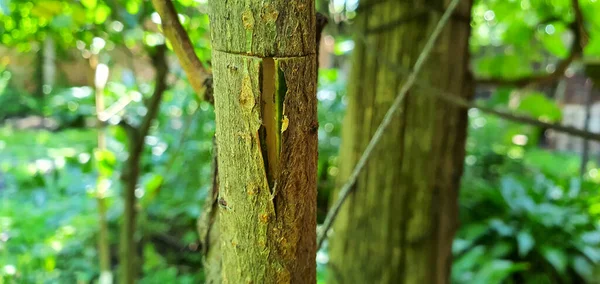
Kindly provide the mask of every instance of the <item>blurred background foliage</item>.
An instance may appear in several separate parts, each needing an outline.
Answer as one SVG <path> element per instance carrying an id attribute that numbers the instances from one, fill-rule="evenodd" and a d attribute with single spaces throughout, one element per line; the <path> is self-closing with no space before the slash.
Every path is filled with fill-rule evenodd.
<path id="1" fill-rule="evenodd" d="M 110 177 L 108 221 L 112 256 L 117 254 L 119 219 L 122 213 L 118 175 L 127 156 L 125 132 L 117 125 L 122 118 L 135 121 L 145 114 L 144 102 L 153 90 L 152 70 L 146 50 L 165 42 L 158 25 L 161 21 L 148 0 L 0 0 L 0 283 L 96 283 L 99 276 L 97 244 L 98 219 L 94 193 L 99 172 Z M 472 109 L 469 113 L 469 132 L 460 199 L 460 228 L 453 247 L 455 261 L 451 276 L 454 283 L 593 283 L 600 278 L 600 177 L 597 157 L 591 157 L 581 173 L 581 153 L 556 149 L 548 140 L 551 135 L 546 130 L 505 121 Z M 197 283 L 203 280 L 202 255 L 195 224 L 211 185 L 212 139 L 215 130 L 212 106 L 194 94 L 173 54 L 169 53 L 169 86 L 150 135 L 146 138 L 140 185 L 136 192 L 140 208 L 139 237 L 143 259 L 143 283 Z M 568 27 L 574 18 L 570 0 L 477 0 L 473 5 L 471 46 L 473 70 L 477 76 L 509 78 L 552 72 L 560 60 L 568 56 L 573 36 Z M 330 14 L 330 23 L 325 32 L 323 52 L 329 54 L 319 73 L 319 222 L 325 215 L 331 190 L 336 186 L 337 164 L 341 128 L 345 109 L 346 79 L 353 44 L 349 30 L 359 4 L 356 0 L 321 0 L 317 2 L 318 10 Z M 563 122 L 562 102 L 555 96 L 558 83 L 549 87 L 520 90 L 479 86 L 475 99 L 488 106 L 515 111 L 549 122 Z M 93 62 L 106 64 L 111 71 L 104 94 L 108 106 L 127 96 L 132 101 L 109 120 L 108 150 L 103 157 L 94 157 L 97 131 L 90 123 L 95 120 Z M 210 67 L 210 45 L 206 0 L 175 0 L 176 8 L 203 64 Z M 584 59 L 600 57 L 600 0 L 579 0 L 586 21 L 587 41 Z M 327 251 L 318 252 L 319 282 L 323 283 L 326 273 Z M 565 73 L 571 76 L 582 73 L 577 61 Z"/>

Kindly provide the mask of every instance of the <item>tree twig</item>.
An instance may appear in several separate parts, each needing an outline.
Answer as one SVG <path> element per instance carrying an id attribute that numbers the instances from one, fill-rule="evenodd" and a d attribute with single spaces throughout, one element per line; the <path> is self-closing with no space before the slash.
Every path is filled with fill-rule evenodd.
<path id="1" fill-rule="evenodd" d="M 416 84 L 426 89 L 431 90 L 431 92 L 422 92 L 426 95 L 432 96 L 458 106 L 470 109 L 470 108 L 477 109 L 485 113 L 491 114 L 507 120 L 522 123 L 556 131 L 591 140 L 600 141 L 600 134 L 587 131 L 576 128 L 553 123 L 544 122 L 525 115 L 517 114 L 480 105 L 469 101 L 454 94 L 429 86 L 418 83 Z"/>
<path id="2" fill-rule="evenodd" d="M 155 53 L 151 55 L 152 63 L 156 72 L 155 79 L 155 89 L 147 105 L 147 112 L 143 119 L 139 129 L 140 138 L 143 139 L 147 134 L 152 122 L 157 115 L 162 97 L 167 87 L 166 78 L 168 71 L 168 66 L 166 60 L 166 45 L 160 45 L 156 46 Z M 138 144 L 143 144 L 144 141 L 137 141 Z"/>
<path id="3" fill-rule="evenodd" d="M 174 51 L 183 69 L 186 74 L 191 85 L 198 96 L 206 91 L 210 91 L 212 95 L 212 90 L 205 90 L 209 87 L 212 88 L 212 84 L 205 84 L 210 76 L 195 53 L 193 45 L 187 33 L 179 21 L 177 13 L 171 0 L 151 0 L 154 6 L 161 19 L 161 24 L 165 37 L 170 41 Z"/>
<path id="4" fill-rule="evenodd" d="M 103 111 L 98 114 L 98 120 L 103 123 L 106 122 L 116 115 L 120 112 L 124 110 L 133 100 L 131 96 L 127 96 L 120 98 L 118 101 L 111 105 Z"/>
<path id="5" fill-rule="evenodd" d="M 406 81 L 403 85 L 399 93 L 384 117 L 359 160 L 350 177 L 342 187 L 337 199 L 327 215 L 320 232 L 317 241 L 317 248 L 320 248 L 327 236 L 327 234 L 339 212 L 344 202 L 350 194 L 357 179 L 360 173 L 366 164 L 373 150 L 378 143 L 387 127 L 389 126 L 395 113 L 400 106 L 407 93 L 416 81 L 417 77 L 428 57 L 437 39 L 461 0 L 453 0 L 444 13 L 427 41 L 414 66 Z"/>

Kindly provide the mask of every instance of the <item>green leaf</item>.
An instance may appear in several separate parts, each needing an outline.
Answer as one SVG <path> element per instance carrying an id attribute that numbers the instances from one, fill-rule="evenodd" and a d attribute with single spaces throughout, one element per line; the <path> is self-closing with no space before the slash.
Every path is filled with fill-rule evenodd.
<path id="1" fill-rule="evenodd" d="M 530 74 L 532 71 L 531 66 L 523 56 L 519 54 L 505 55 L 504 54 L 484 57 L 475 60 L 475 70 L 478 75 L 482 77 L 497 77 L 510 79 L 511 78 L 517 78 L 526 74 Z"/>
<path id="2" fill-rule="evenodd" d="M 50 19 L 55 16 L 59 15 L 63 10 L 63 6 L 61 2 L 56 0 L 45 0 L 41 1 L 36 1 L 35 4 L 31 10 L 31 15 L 34 16 L 46 19 Z"/>
<path id="3" fill-rule="evenodd" d="M 538 92 L 531 92 L 523 97 L 518 105 L 517 110 L 521 111 L 530 115 L 538 119 L 546 121 L 555 122 L 560 121 L 562 117 L 562 113 L 560 109 L 555 102 L 546 97 L 545 94 Z"/>
<path id="4" fill-rule="evenodd" d="M 183 6 L 187 7 L 191 6 L 195 4 L 195 1 L 193 0 L 179 0 L 178 2 Z"/>
<path id="5" fill-rule="evenodd" d="M 564 275 L 566 271 L 567 265 L 567 257 L 564 251 L 555 248 L 547 247 L 542 247 L 541 252 L 544 257 L 555 269 L 559 274 Z"/>
<path id="6" fill-rule="evenodd" d="M 160 188 L 164 181 L 164 179 L 161 175 L 155 174 L 147 181 L 145 188 L 147 193 L 147 196 L 152 197 L 149 199 L 152 199 L 156 194 L 158 189 Z"/>
<path id="7" fill-rule="evenodd" d="M 535 203 L 530 195 L 528 195 L 524 185 L 520 183 L 517 179 L 510 176 L 508 176 L 501 179 L 501 193 L 507 205 L 514 210 L 518 212 L 532 212 L 535 208 Z M 494 225 L 498 228 L 498 232 L 509 231 L 506 229 L 502 229 L 505 227 L 511 228 L 510 235 L 513 235 L 512 227 L 506 224 L 500 220 L 495 220 L 495 222 L 491 224 Z"/>
<path id="8" fill-rule="evenodd" d="M 573 260 L 572 268 L 583 278 L 590 282 L 593 280 L 594 268 L 592 264 L 585 258 L 581 256 L 576 256 Z"/>
<path id="9" fill-rule="evenodd" d="M 575 175 L 579 173 L 580 162 L 578 158 L 567 154 L 561 154 L 539 149 L 533 149 L 526 151 L 524 159 L 523 159 L 526 165 L 540 170 L 545 174 L 551 176 L 564 178 Z"/>
<path id="10" fill-rule="evenodd" d="M 94 151 L 94 157 L 97 163 L 97 167 L 99 172 L 101 176 L 107 177 L 111 176 L 114 171 L 116 163 L 116 157 L 112 151 L 106 150 L 98 150 L 98 149 Z"/>
<path id="11" fill-rule="evenodd" d="M 91 9 L 95 8 L 97 5 L 97 0 L 81 0 L 81 4 L 86 8 Z"/>
<path id="12" fill-rule="evenodd" d="M 513 263 L 512 261 L 504 260 L 492 260 L 491 262 L 487 262 L 483 264 L 483 268 L 478 272 L 474 278 L 470 283 L 482 283 L 491 284 L 497 283 L 499 284 L 506 280 L 507 276 L 508 277 L 515 272 L 520 271 L 526 270 L 528 267 L 528 265 L 524 263 Z"/>
<path id="13" fill-rule="evenodd" d="M 597 58 L 600 57 L 600 36 L 596 36 L 598 37 L 591 37 L 589 42 L 588 43 L 585 48 L 584 53 L 586 56 L 595 57 Z"/>
<path id="14" fill-rule="evenodd" d="M 530 233 L 525 231 L 522 231 L 517 234 L 517 240 L 518 246 L 519 256 L 524 257 L 529 253 L 534 246 L 535 242 L 535 240 Z"/>
<path id="15" fill-rule="evenodd" d="M 491 98 L 485 101 L 486 105 L 490 107 L 504 107 L 508 106 L 511 94 L 513 90 L 512 88 L 501 87 L 496 90 L 496 91 L 491 97 Z"/>
<path id="16" fill-rule="evenodd" d="M 517 22 L 511 22 L 508 26 L 507 30 L 503 33 L 503 39 L 506 43 L 510 43 L 521 46 L 524 46 L 530 43 L 533 35 L 534 34 L 534 30 L 523 22 L 515 21 Z"/>
<path id="17" fill-rule="evenodd" d="M 514 234 L 514 228 L 501 220 L 496 218 L 492 220 L 490 220 L 490 228 L 495 229 L 493 230 L 497 231 L 500 236 L 506 236 L 504 237 L 513 236 Z"/>
<path id="18" fill-rule="evenodd" d="M 512 242 L 504 241 L 499 241 L 501 242 L 496 242 L 491 248 L 488 253 L 488 255 L 492 256 L 494 258 L 504 258 L 509 256 L 514 249 L 514 246 Z"/>
<path id="19" fill-rule="evenodd" d="M 552 54 L 557 57 L 561 58 L 565 58 L 568 53 L 568 49 L 563 40 L 563 36 L 567 31 L 564 25 L 555 24 L 552 24 L 545 26 L 545 29 L 541 31 L 539 37 L 542 43 L 547 50 Z"/>
<path id="20" fill-rule="evenodd" d="M 478 246 L 471 249 L 455 261 L 452 267 L 453 271 L 469 271 L 471 270 L 482 262 L 483 259 L 484 261 L 486 256 L 485 252 L 485 248 L 482 246 Z M 453 272 L 454 275 L 457 272 Z"/>
<path id="21" fill-rule="evenodd" d="M 128 13 L 134 15 L 138 13 L 140 8 L 140 2 L 139 4 L 138 0 L 128 0 L 126 4 L 126 9 Z"/>
<path id="22" fill-rule="evenodd" d="M 86 9 L 80 6 L 71 6 L 72 12 L 70 16 L 75 24 L 79 26 L 84 25 L 88 22 L 86 17 L 87 17 Z"/>
<path id="23" fill-rule="evenodd" d="M 110 14 L 111 13 L 111 9 L 108 6 L 104 5 L 99 5 L 96 9 L 94 17 L 94 21 L 96 24 L 100 24 L 104 23 Z"/>

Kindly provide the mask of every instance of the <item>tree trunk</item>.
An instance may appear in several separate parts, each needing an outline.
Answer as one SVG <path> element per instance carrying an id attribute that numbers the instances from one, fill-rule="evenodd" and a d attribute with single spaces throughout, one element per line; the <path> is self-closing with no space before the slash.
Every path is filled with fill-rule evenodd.
<path id="1" fill-rule="evenodd" d="M 334 227 L 330 243 L 330 255 L 331 283 L 449 283 L 452 239 L 457 226 L 457 205 L 459 181 L 462 173 L 467 121 L 466 110 L 431 98 L 422 94 L 428 91 L 415 87 L 408 94 L 401 109 L 374 152 L 370 162 L 358 179 L 355 190 L 342 209 Z M 348 94 L 348 109 L 344 124 L 339 179 L 345 181 L 399 91 L 403 79 L 388 68 L 384 62 L 376 62 L 382 53 L 387 60 L 408 69 L 412 67 L 449 1 L 437 0 L 362 1 L 356 28 L 368 35 L 366 47 L 361 40 L 357 40 Z M 450 22 L 445 28 L 419 78 L 435 86 L 469 99 L 472 95 L 472 81 L 468 72 L 468 43 L 470 28 L 469 21 L 471 1 L 462 1 Z M 369 46 L 375 46 L 379 50 L 368 50 Z M 402 23 L 394 26 L 393 22 Z"/>
<path id="2" fill-rule="evenodd" d="M 232 0 L 228 1 L 211 1 L 211 24 L 213 51 L 214 92 L 217 133 L 219 180 L 219 226 L 221 237 L 222 265 L 222 283 L 314 283 L 316 279 L 316 191 L 317 149 L 316 76 L 314 0 L 299 0 L 252 1 Z"/>

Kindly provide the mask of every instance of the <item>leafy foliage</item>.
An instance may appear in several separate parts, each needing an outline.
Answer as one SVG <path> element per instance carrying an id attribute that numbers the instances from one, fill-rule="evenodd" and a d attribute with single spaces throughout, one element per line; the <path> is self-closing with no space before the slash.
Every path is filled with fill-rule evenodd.
<path id="1" fill-rule="evenodd" d="M 504 121 L 472 111 L 465 173 L 460 197 L 461 213 L 460 219 L 462 225 L 455 241 L 453 249 L 456 259 L 453 269 L 453 281 L 457 283 L 554 283 L 558 281 L 565 283 L 579 283 L 597 279 L 599 274 L 600 227 L 594 214 L 590 211 L 598 186 L 589 180 L 582 180 L 578 178 L 579 162 L 577 157 L 540 150 L 536 144 L 515 144 L 513 139 L 503 139 L 504 135 L 529 137 L 525 131 L 517 135 Z M 537 113 L 541 116 L 547 116 L 554 112 L 554 108 L 548 108 L 549 113 Z M 481 121 L 487 122 L 482 127 Z"/>

